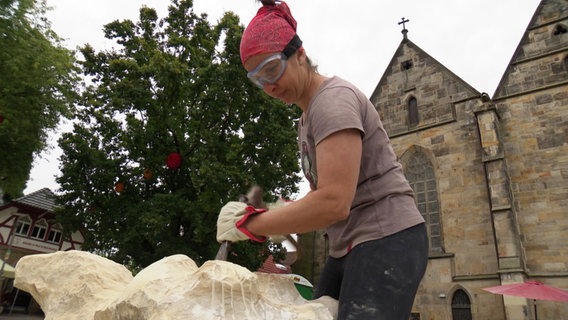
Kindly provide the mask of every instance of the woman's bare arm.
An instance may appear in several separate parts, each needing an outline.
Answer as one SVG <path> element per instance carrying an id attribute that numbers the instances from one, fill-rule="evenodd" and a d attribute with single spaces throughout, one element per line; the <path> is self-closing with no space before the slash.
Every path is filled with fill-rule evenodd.
<path id="1" fill-rule="evenodd" d="M 317 189 L 310 192 L 304 197 L 284 207 L 274 209 L 262 214 L 252 217 L 247 223 L 246 228 L 255 235 L 302 233 L 320 229 L 347 218 L 355 193 L 359 174 L 362 148 L 362 137 L 360 131 L 352 128 L 334 133 L 316 145 L 318 181 Z"/>

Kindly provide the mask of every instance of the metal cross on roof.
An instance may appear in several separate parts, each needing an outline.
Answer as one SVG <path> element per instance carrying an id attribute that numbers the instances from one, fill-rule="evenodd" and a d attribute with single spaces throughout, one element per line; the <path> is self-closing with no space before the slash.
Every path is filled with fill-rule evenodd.
<path id="1" fill-rule="evenodd" d="M 405 23 L 409 22 L 409 19 L 405 19 L 403 16 L 400 22 L 397 23 L 400 25 L 402 24 L 403 26 L 403 30 L 401 31 L 403 34 L 404 39 L 407 39 L 407 34 L 408 30 L 405 27 Z"/>
<path id="2" fill-rule="evenodd" d="M 405 27 L 405 23 L 409 22 L 409 20 L 404 18 L 405 17 L 402 17 L 401 22 L 398 22 L 399 26 L 401 23 L 403 26 L 403 30 L 407 29 Z"/>

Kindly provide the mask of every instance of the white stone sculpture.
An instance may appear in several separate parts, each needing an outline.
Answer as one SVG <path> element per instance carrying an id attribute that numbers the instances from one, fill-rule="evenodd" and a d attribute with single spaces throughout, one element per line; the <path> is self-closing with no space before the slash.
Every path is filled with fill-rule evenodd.
<path id="1" fill-rule="evenodd" d="M 15 287 L 29 292 L 40 305 L 45 314 L 45 320 L 165 320 L 210 319 L 291 320 L 336 319 L 337 301 L 328 297 L 307 301 L 301 297 L 290 278 L 272 274 L 254 273 L 233 263 L 222 261 L 208 261 L 198 268 L 194 261 L 183 255 L 174 255 L 158 261 L 144 269 L 134 277 L 124 266 L 90 253 L 79 251 L 68 251 L 26 256 L 16 264 Z"/>

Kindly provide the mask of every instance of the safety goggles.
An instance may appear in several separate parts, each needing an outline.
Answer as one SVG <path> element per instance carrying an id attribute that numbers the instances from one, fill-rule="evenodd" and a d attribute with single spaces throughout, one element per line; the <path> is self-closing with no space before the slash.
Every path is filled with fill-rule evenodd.
<path id="1" fill-rule="evenodd" d="M 247 73 L 247 77 L 259 88 L 263 88 L 265 84 L 275 84 L 282 76 L 286 69 L 287 63 L 287 59 L 295 53 L 301 46 L 302 42 L 296 34 L 282 52 L 270 56 L 264 60 L 253 70 Z"/>

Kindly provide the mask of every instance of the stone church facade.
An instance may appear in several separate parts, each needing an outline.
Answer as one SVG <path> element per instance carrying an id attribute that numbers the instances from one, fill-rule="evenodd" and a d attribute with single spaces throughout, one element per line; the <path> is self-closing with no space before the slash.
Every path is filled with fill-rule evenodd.
<path id="1" fill-rule="evenodd" d="M 535 320 L 535 309 L 539 319 L 568 319 L 568 304 L 491 294 L 481 288 L 532 280 L 562 288 L 568 287 L 568 0 L 541 0 L 493 96 L 477 91 L 411 41 L 403 29 L 403 39 L 370 99 L 379 113 L 407 177 L 415 191 L 417 204 L 427 223 L 430 245 L 430 256 L 427 270 L 416 297 L 411 319 L 484 320 Z M 325 254 L 325 241 L 320 232 L 300 239 L 300 244 L 308 244 L 304 257 L 315 253 L 315 268 L 303 271 L 315 282 Z"/>

